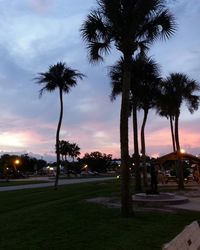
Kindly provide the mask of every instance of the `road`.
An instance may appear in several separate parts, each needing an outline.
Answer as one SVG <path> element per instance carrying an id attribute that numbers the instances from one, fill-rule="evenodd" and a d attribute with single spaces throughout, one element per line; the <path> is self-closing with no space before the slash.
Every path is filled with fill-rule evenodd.
<path id="1" fill-rule="evenodd" d="M 25 189 L 38 188 L 49 187 L 53 187 L 54 185 L 54 181 L 52 181 L 47 183 L 29 184 L 24 185 L 10 186 L 0 187 L 0 192 L 5 191 L 20 190 Z M 116 177 L 99 177 L 95 178 L 90 178 L 72 179 L 60 179 L 59 181 L 59 185 L 65 185 L 81 183 L 92 182 L 100 181 L 105 180 L 111 180 L 115 178 Z M 33 179 L 27 179 L 29 180 L 33 180 Z"/>

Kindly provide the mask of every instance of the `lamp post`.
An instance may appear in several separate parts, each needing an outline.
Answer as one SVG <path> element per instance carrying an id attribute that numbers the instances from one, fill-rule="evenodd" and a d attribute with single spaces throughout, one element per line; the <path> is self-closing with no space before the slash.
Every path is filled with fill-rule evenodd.
<path id="1" fill-rule="evenodd" d="M 17 158 L 14 162 L 14 168 L 16 172 L 17 170 L 17 165 L 21 164 L 20 163 L 20 160 L 18 159 Z"/>
<path id="2" fill-rule="evenodd" d="M 182 154 L 186 153 L 187 152 L 183 149 L 181 149 L 180 152 Z"/>
<path id="3" fill-rule="evenodd" d="M 178 179 L 179 177 L 178 184 L 179 190 L 183 190 L 184 188 L 184 162 L 183 158 L 184 160 L 184 155 L 185 151 L 184 149 L 180 149 L 178 153 L 178 172 L 179 170 Z"/>

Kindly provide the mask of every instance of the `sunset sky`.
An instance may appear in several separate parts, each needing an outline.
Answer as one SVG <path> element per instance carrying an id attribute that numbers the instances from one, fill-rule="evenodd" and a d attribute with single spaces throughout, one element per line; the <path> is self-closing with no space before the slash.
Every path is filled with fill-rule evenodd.
<path id="1" fill-rule="evenodd" d="M 55 135 L 59 112 L 59 103 L 58 92 L 46 93 L 39 99 L 40 86 L 33 81 L 38 72 L 46 72 L 49 66 L 60 61 L 88 76 L 83 80 L 78 82 L 77 86 L 64 96 L 64 112 L 63 125 L 61 129 L 61 139 L 76 143 L 80 146 L 82 155 L 86 152 L 99 151 L 113 154 L 114 158 L 120 156 L 119 143 L 119 122 L 120 96 L 115 102 L 111 103 L 109 96 L 111 92 L 110 81 L 107 75 L 108 67 L 114 64 L 119 57 L 114 49 L 102 64 L 92 65 L 88 62 L 86 47 L 80 36 L 80 27 L 89 11 L 95 4 L 95 0 L 6 0 L 0 0 L 0 118 L 0 154 L 7 152 L 30 153 L 48 160 L 53 159 L 55 144 Z M 161 66 L 163 77 L 172 72 L 182 72 L 200 82 L 200 30 L 199 26 L 200 18 L 200 0 L 168 0 L 169 7 L 176 18 L 177 30 L 174 36 L 169 41 L 158 41 L 154 44 L 149 53 Z M 152 155 L 162 155 L 172 150 L 169 123 L 167 119 L 159 117 L 153 109 L 147 122 L 146 134 L 147 154 Z M 180 135 L 181 147 L 190 153 L 200 154 L 200 110 L 191 115 L 183 105 L 180 120 Z M 130 155 L 133 151 L 132 142 L 132 131 L 130 125 Z M 139 118 L 143 117 L 141 112 Z"/>

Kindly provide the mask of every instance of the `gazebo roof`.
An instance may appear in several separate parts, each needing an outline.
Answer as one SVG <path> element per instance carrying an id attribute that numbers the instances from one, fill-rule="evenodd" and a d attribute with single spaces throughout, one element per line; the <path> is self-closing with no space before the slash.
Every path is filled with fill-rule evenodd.
<path id="1" fill-rule="evenodd" d="M 171 152 L 171 153 L 164 155 L 156 159 L 156 163 L 160 165 L 161 165 L 165 162 L 167 161 L 171 161 L 178 160 L 179 157 L 182 160 L 188 160 L 194 164 L 199 164 L 200 166 L 200 158 L 193 155 L 192 154 L 184 153 Z"/>

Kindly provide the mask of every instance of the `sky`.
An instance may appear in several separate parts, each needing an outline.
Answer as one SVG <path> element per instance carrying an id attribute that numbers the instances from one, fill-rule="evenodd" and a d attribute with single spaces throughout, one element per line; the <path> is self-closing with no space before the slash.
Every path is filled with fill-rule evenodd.
<path id="1" fill-rule="evenodd" d="M 60 139 L 78 143 L 82 156 L 87 152 L 99 151 L 107 154 L 111 153 L 115 158 L 120 157 L 119 130 L 120 96 L 115 102 L 111 102 L 109 96 L 111 92 L 110 81 L 108 75 L 108 67 L 114 64 L 119 57 L 115 50 L 105 58 L 103 63 L 92 65 L 88 60 L 86 47 L 80 35 L 80 28 L 91 8 L 96 6 L 96 0 L 0 0 L 0 116 L 0 153 L 26 153 L 49 161 L 55 159 L 55 136 L 59 113 L 59 100 L 58 91 L 51 93 L 46 93 L 39 99 L 40 86 L 33 80 L 39 72 L 46 72 L 49 66 L 61 61 L 66 63 L 70 67 L 79 71 L 87 76 L 83 80 L 79 80 L 77 86 L 64 96 L 64 116 L 61 130 Z M 176 18 L 177 30 L 174 36 L 169 41 L 155 41 L 148 54 L 160 64 L 162 75 L 164 77 L 173 72 L 185 73 L 191 78 L 200 82 L 200 33 L 199 24 L 200 0 L 168 0 L 169 8 Z M 158 156 L 172 151 L 169 121 L 165 118 L 158 117 L 153 109 L 147 121 L 146 132 L 147 155 Z M 191 115 L 184 105 L 181 110 L 180 123 L 180 137 L 181 147 L 190 153 L 200 155 L 200 109 Z M 133 154 L 132 129 L 130 122 L 130 154 Z M 139 113 L 139 127 L 141 123 L 142 113 Z"/>

